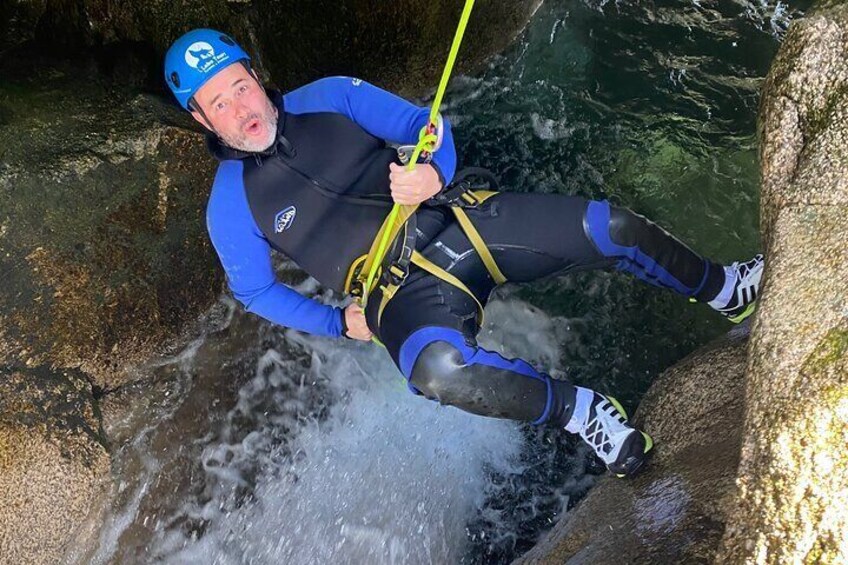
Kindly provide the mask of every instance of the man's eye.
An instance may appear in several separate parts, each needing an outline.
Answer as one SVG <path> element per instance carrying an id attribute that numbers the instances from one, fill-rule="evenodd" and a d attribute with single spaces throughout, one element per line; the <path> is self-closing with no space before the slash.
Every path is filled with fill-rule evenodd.
<path id="1" fill-rule="evenodd" d="M 241 85 L 238 91 L 240 93 L 242 93 L 249 89 L 248 88 L 247 85 Z"/>
<path id="2" fill-rule="evenodd" d="M 215 105 L 215 109 L 219 111 L 225 108 L 226 107 L 226 103 L 224 102 L 219 102 Z"/>

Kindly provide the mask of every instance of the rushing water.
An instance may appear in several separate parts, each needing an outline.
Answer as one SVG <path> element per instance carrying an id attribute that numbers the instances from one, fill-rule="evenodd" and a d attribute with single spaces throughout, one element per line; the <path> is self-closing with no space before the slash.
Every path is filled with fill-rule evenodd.
<path id="1" fill-rule="evenodd" d="M 117 391 L 106 399 L 107 430 L 115 445 L 115 472 L 121 477 L 95 547 L 80 549 L 79 560 L 97 563 L 504 563 L 521 554 L 591 486 L 600 470 L 584 448 L 560 431 L 473 416 L 411 396 L 385 354 L 377 347 L 305 336 L 257 321 L 226 298 L 207 315 L 208 332 L 178 356 L 149 367 L 146 384 Z M 668 0 L 662 1 L 548 0 L 520 39 L 477 77 L 455 77 L 443 111 L 452 119 L 463 163 L 487 166 L 500 175 L 506 190 L 581 194 L 627 205 L 672 230 L 698 250 L 725 262 L 746 257 L 757 251 L 757 163 L 754 134 L 758 87 L 788 23 L 809 3 L 766 0 Z M 705 309 L 615 273 L 586 273 L 501 291 L 490 305 L 480 344 L 508 355 L 521 355 L 556 375 L 614 393 L 632 408 L 658 372 L 728 326 Z M 297 288 L 331 302 L 309 280 Z"/>

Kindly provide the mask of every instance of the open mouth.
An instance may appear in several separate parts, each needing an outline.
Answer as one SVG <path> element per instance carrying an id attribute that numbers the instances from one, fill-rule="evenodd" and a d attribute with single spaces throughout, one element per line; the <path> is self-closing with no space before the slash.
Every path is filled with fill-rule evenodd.
<path id="1" fill-rule="evenodd" d="M 260 133 L 262 129 L 261 122 L 257 119 L 252 119 L 245 125 L 244 130 L 246 134 L 252 135 L 256 135 Z"/>

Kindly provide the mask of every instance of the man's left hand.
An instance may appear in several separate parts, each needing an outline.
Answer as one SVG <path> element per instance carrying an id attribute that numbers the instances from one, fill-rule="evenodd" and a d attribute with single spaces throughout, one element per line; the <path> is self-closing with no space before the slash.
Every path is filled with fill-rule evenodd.
<path id="1" fill-rule="evenodd" d="M 412 170 L 407 170 L 405 166 L 390 163 L 390 189 L 394 203 L 408 205 L 416 205 L 434 196 L 441 190 L 442 186 L 438 173 L 431 164 L 419 164 Z"/>

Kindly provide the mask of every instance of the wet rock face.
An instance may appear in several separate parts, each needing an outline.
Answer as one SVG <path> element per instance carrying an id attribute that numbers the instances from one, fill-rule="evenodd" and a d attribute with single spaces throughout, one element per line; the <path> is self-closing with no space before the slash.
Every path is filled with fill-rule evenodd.
<path id="1" fill-rule="evenodd" d="M 18 2 L 0 10 L 8 22 L 6 28 L 0 27 L 0 49 L 30 37 L 40 42 L 90 45 L 113 44 L 124 42 L 152 48 L 151 56 L 158 62 L 172 41 L 191 28 L 210 27 L 230 33 L 255 56 L 254 63 L 280 86 L 287 89 L 327 75 L 344 74 L 357 76 L 405 94 L 419 94 L 437 84 L 465 0 L 435 0 L 426 4 L 409 0 L 378 2 L 367 0 L 318 1 L 274 0 L 181 0 L 170 2 L 109 2 L 105 0 L 85 0 L 81 2 Z M 464 70 L 476 69 L 486 57 L 503 49 L 523 27 L 542 0 L 499 0 L 476 4 L 458 64 Z M 148 78 L 151 86 L 163 87 L 157 66 Z"/>
<path id="2" fill-rule="evenodd" d="M 761 112 L 764 234 L 770 261 L 764 282 L 762 303 L 754 325 L 746 397 L 745 439 L 739 473 L 739 500 L 729 520 L 722 559 L 729 563 L 848 562 L 848 394 L 848 168 L 848 4 L 832 3 L 793 26 L 786 38 L 766 85 Z"/>
<path id="3" fill-rule="evenodd" d="M 763 180 L 762 191 L 762 217 L 764 233 L 769 233 L 776 216 L 783 208 L 801 205 L 848 205 L 848 177 L 845 173 L 848 160 L 848 48 L 848 6 L 842 4 L 832 9 L 822 10 L 794 24 L 787 35 L 769 74 L 764 88 L 759 126 Z"/>
<path id="4" fill-rule="evenodd" d="M 0 270 L 5 274 L 0 296 L 0 356 L 6 361 L 32 367 L 43 364 L 84 369 L 101 388 L 112 388 L 127 378 L 124 369 L 154 353 L 191 323 L 220 293 L 222 277 L 205 231 L 204 208 L 214 168 L 197 133 L 185 128 L 185 117 L 152 97 L 111 89 L 81 69 L 53 67 L 29 76 L 5 78 L 0 85 Z"/>
<path id="5" fill-rule="evenodd" d="M 734 481 L 740 451 L 747 338 L 743 332 L 737 332 L 695 353 L 660 376 L 641 403 L 636 420 L 656 441 L 655 453 L 646 471 L 634 480 L 623 480 L 612 477 L 604 478 L 568 517 L 519 562 L 524 563 L 584 563 L 588 564 L 647 563 L 681 563 L 710 562 L 716 553 L 724 530 L 724 520 L 735 490 Z"/>
<path id="6" fill-rule="evenodd" d="M 463 2 L 438 0 L 426 5 L 407 0 L 376 3 L 366 0 L 331 2 L 188 0 L 169 2 L 50 1 L 0 2 L 0 382 L 0 562 L 54 563 L 67 558 L 83 537 L 97 534 L 77 530 L 97 503 L 110 468 L 94 392 L 115 390 L 134 378 L 133 366 L 175 347 L 222 291 L 223 275 L 205 230 L 205 208 L 215 168 L 190 117 L 176 108 L 162 82 L 162 55 L 173 40 L 195 26 L 216 27 L 232 34 L 254 55 L 254 66 L 285 89 L 328 74 L 354 74 L 406 94 L 420 94 L 437 83 Z M 459 69 L 470 69 L 509 43 L 541 0 L 495 1 L 477 7 L 459 62 Z M 167 94 L 167 99 L 141 92 Z"/>
<path id="7" fill-rule="evenodd" d="M 254 56 L 255 66 L 284 89 L 330 74 L 357 75 L 405 94 L 420 94 L 436 85 L 464 1 L 440 0 L 426 4 L 404 0 L 375 3 L 368 0 L 333 2 L 295 2 L 291 0 L 182 0 L 174 2 L 41 1 L 0 2 L 0 384 L 0 562 L 55 563 L 68 558 L 84 537 L 97 534 L 77 529 L 97 507 L 110 466 L 94 392 L 118 388 L 134 378 L 133 366 L 173 347 L 220 293 L 224 278 L 205 231 L 205 207 L 215 167 L 189 117 L 170 100 L 140 92 L 166 94 L 161 75 L 162 55 L 173 40 L 192 27 L 215 27 L 233 34 Z M 499 1 L 478 4 L 458 62 L 460 71 L 477 67 L 485 57 L 506 47 L 541 0 Z M 74 64 L 59 62 L 66 55 Z"/>
<path id="8" fill-rule="evenodd" d="M 6 2 L 0 3 L 0 55 L 6 50 L 26 41 L 33 39 L 39 19 L 43 16 L 46 6 L 46 1 L 26 1 L 24 2 Z"/>
<path id="9" fill-rule="evenodd" d="M 7 563 L 58 563 L 67 550 L 69 542 L 92 533 L 80 531 L 79 526 L 85 516 L 98 510 L 96 500 L 103 494 L 109 472 L 109 460 L 97 410 L 88 381 L 77 371 L 53 372 L 43 366 L 29 370 L 0 370 L 0 490 L 3 494 L 3 502 L 0 506 L 0 561 Z"/>

